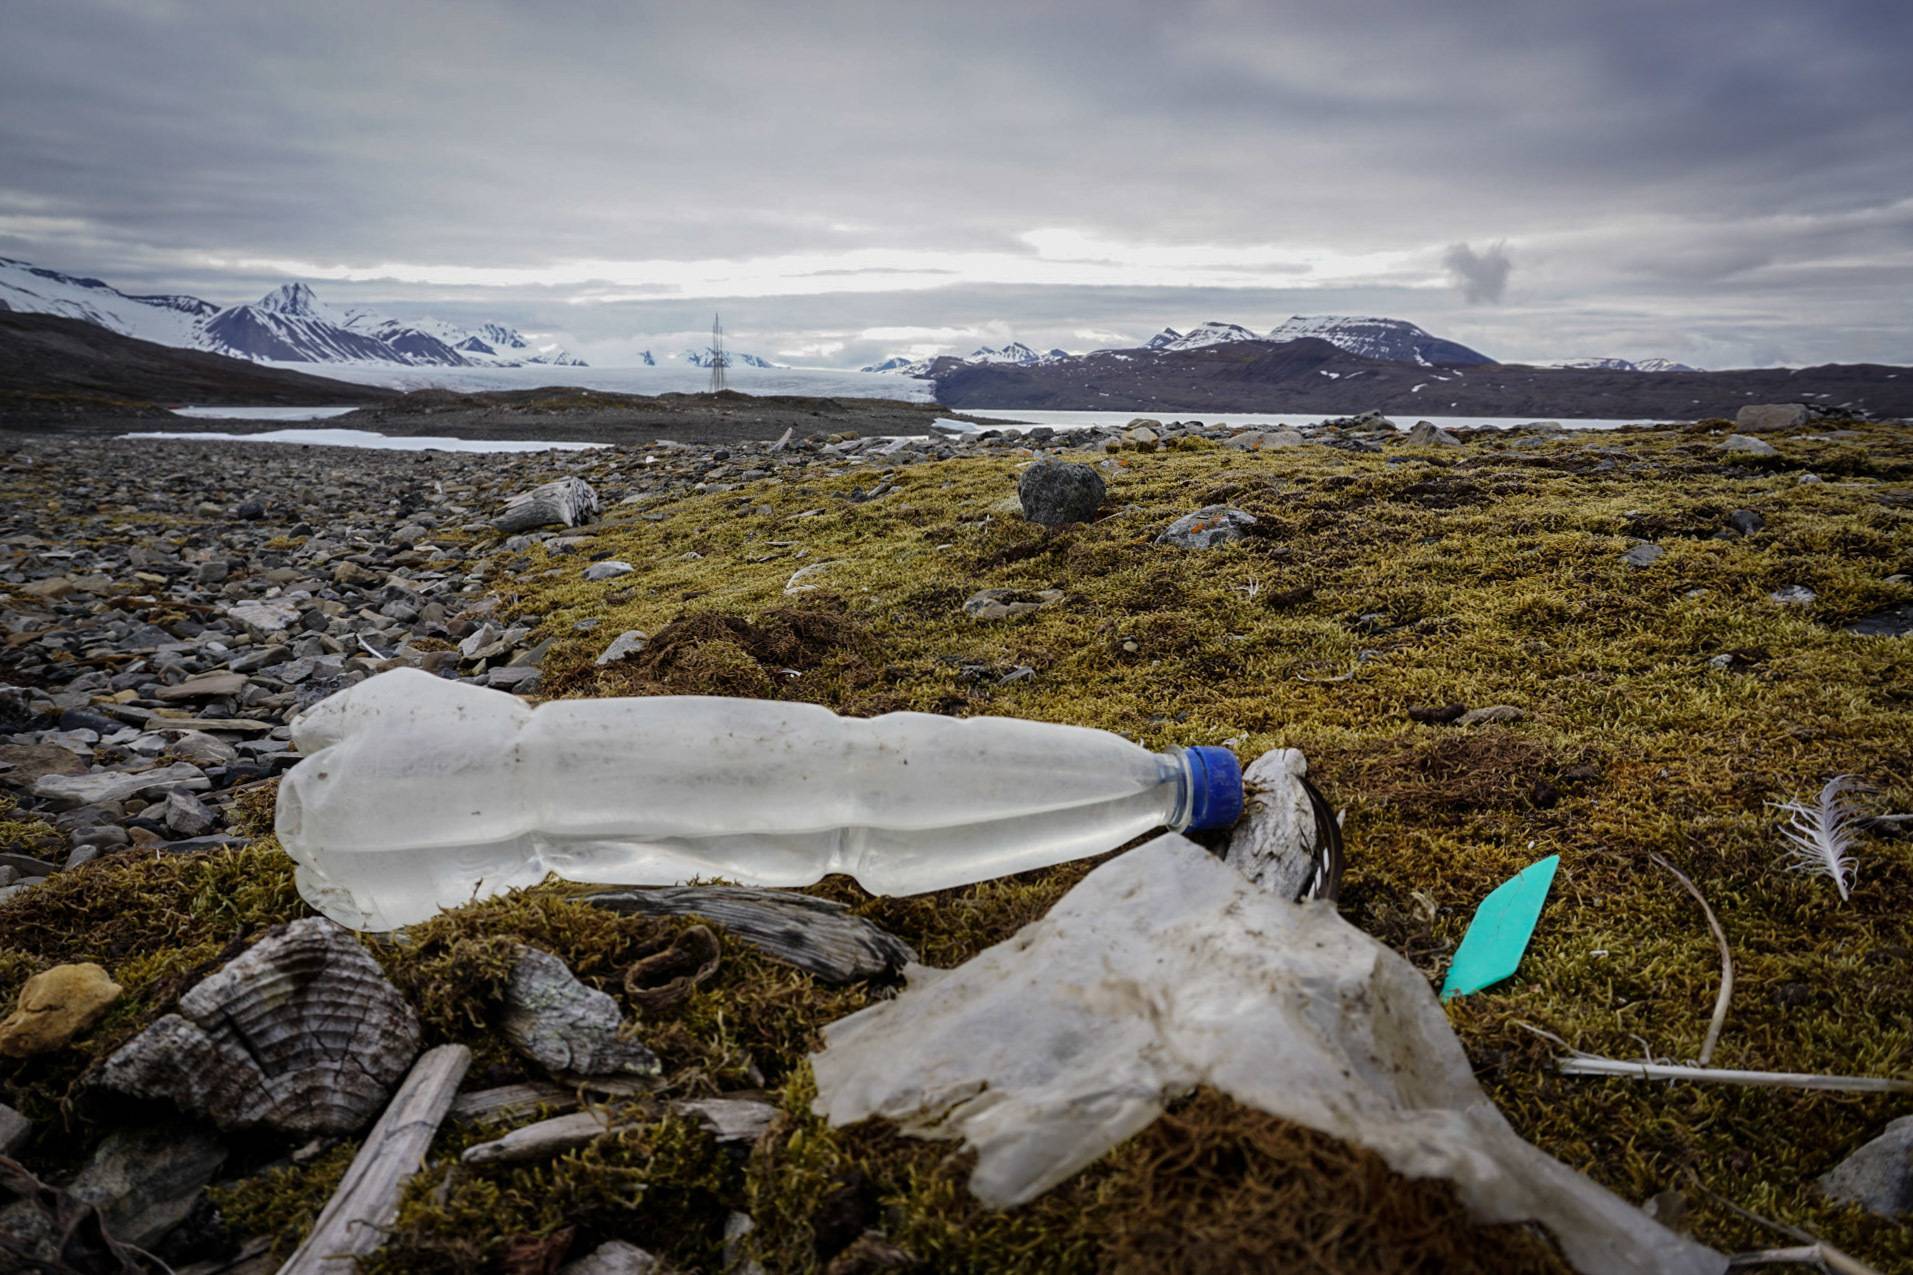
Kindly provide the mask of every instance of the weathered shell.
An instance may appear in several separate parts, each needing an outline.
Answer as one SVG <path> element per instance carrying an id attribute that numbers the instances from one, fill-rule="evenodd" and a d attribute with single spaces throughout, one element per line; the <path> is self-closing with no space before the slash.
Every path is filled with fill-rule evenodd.
<path id="1" fill-rule="evenodd" d="M 164 1016 L 106 1060 L 100 1083 L 139 1097 L 167 1098 L 227 1129 L 262 1127 L 296 1133 L 345 1133 L 361 1129 L 377 1115 L 419 1051 L 421 1031 L 415 1013 L 352 934 L 320 917 L 282 926 L 179 998 L 178 1012 Z"/>
<path id="2" fill-rule="evenodd" d="M 657 1075 L 661 1069 L 658 1057 L 642 1044 L 621 1034 L 622 1016 L 616 1003 L 609 995 L 580 983 L 561 959 L 536 949 L 522 949 L 509 981 L 502 1026 L 507 1039 L 522 1054 L 552 1071 L 585 1075 Z"/>

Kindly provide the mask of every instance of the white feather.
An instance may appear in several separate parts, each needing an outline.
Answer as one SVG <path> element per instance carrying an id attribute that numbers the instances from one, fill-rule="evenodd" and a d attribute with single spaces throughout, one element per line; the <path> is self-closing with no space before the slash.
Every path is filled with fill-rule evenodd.
<path id="1" fill-rule="evenodd" d="M 1851 853 L 1856 839 L 1857 812 L 1845 798 L 1849 791 L 1872 791 L 1871 787 L 1850 775 L 1838 775 L 1827 782 L 1813 807 L 1797 801 L 1770 804 L 1792 816 L 1780 832 L 1788 843 L 1789 869 L 1832 877 L 1843 901 L 1847 900 L 1857 864 Z"/>

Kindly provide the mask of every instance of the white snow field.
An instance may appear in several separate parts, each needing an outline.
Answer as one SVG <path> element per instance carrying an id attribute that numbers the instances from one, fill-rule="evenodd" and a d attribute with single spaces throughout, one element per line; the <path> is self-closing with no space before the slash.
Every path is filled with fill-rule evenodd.
<path id="1" fill-rule="evenodd" d="M 218 419 L 299 421 L 326 419 L 346 414 L 358 409 L 359 405 L 310 407 L 292 406 L 193 406 L 171 409 L 171 414 L 192 419 Z"/>
<path id="2" fill-rule="evenodd" d="M 463 392 L 521 390 L 552 385 L 630 394 L 697 393 L 709 389 L 710 371 L 670 359 L 657 366 L 609 367 L 544 365 L 516 367 L 451 367 L 384 364 L 327 364 L 265 363 L 261 365 L 357 383 L 409 391 L 434 388 Z M 728 388 L 747 394 L 894 399 L 915 402 L 934 401 L 934 385 L 930 381 L 854 370 L 788 367 L 766 368 L 733 365 L 725 371 Z"/>
<path id="3" fill-rule="evenodd" d="M 553 441 L 483 440 L 430 436 L 387 436 L 366 431 L 336 429 L 285 429 L 246 434 L 223 432 L 135 432 L 119 436 L 130 439 L 189 441 L 226 441 L 329 446 L 386 450 L 463 452 L 468 453 L 521 453 L 545 451 L 581 451 L 609 445 L 596 443 Z"/>

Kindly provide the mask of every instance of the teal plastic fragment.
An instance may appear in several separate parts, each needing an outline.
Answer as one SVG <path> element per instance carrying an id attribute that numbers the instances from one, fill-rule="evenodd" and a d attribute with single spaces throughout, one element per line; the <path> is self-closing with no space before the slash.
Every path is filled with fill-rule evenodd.
<path id="1" fill-rule="evenodd" d="M 1455 955 L 1441 993 L 1442 1000 L 1480 990 L 1512 975 L 1518 968 L 1547 897 L 1558 866 L 1559 855 L 1552 855 L 1527 867 L 1482 899 Z"/>

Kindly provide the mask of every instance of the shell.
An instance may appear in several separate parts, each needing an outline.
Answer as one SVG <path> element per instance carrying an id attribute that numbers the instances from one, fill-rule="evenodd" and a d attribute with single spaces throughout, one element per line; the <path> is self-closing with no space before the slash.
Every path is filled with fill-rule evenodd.
<path id="1" fill-rule="evenodd" d="M 266 1128 L 295 1133 L 322 1134 L 355 1132 L 375 1118 L 419 1051 L 421 1030 L 415 1013 L 352 934 L 322 918 L 308 918 L 280 927 L 181 997 L 177 1012 L 162 1017 L 106 1060 L 100 1082 L 110 1089 L 146 1098 L 166 1098 L 226 1129 Z"/>

